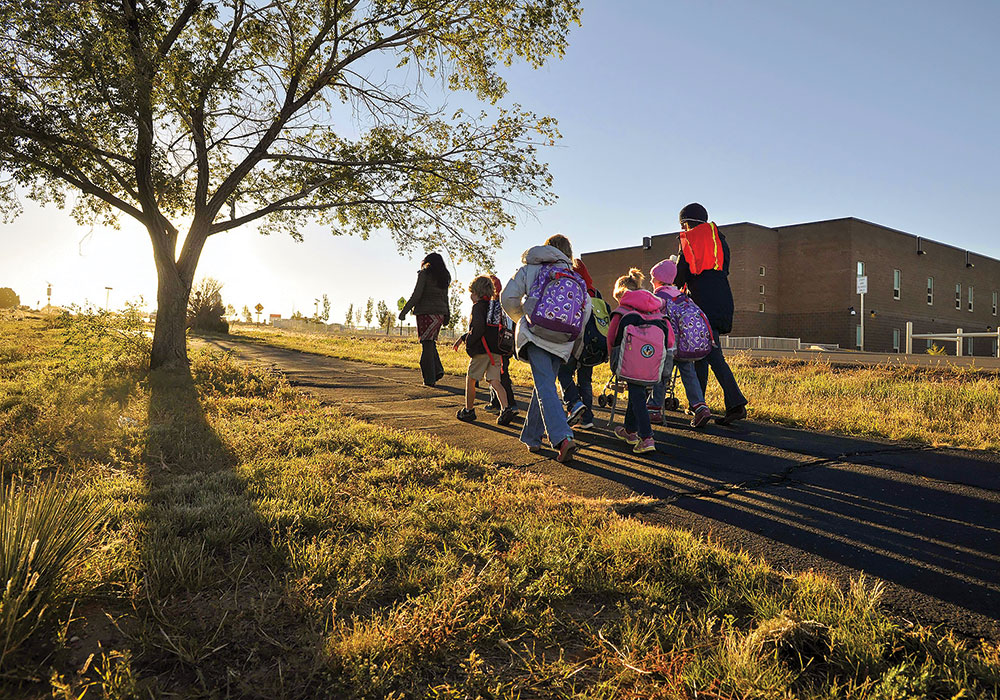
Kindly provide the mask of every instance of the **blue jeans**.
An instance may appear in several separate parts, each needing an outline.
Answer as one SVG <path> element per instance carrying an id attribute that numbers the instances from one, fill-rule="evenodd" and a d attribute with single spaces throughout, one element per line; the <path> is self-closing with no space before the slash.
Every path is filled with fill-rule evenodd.
<path id="1" fill-rule="evenodd" d="M 710 367 L 724 393 L 725 409 L 729 411 L 738 408 L 747 404 L 747 400 L 741 392 L 733 374 L 725 359 L 719 341 L 719 333 L 714 327 L 712 331 L 715 345 L 707 357 L 694 363 L 703 396 L 707 392 L 708 372 Z"/>
<path id="2" fill-rule="evenodd" d="M 696 408 L 700 405 L 705 403 L 704 394 L 697 375 L 693 361 L 675 361 L 687 399 L 689 407 Z M 667 384 L 671 380 L 667 379 L 653 387 L 649 406 L 662 409 L 665 400 Z"/>
<path id="3" fill-rule="evenodd" d="M 556 380 L 562 360 L 558 357 L 530 343 L 522 348 L 520 355 L 526 358 L 531 369 L 534 387 L 520 436 L 520 441 L 529 446 L 540 446 L 543 435 L 547 434 L 551 445 L 556 448 L 563 440 L 573 437 L 563 406 L 556 389 Z"/>
<path id="4" fill-rule="evenodd" d="M 644 439 L 652 436 L 652 430 L 646 405 L 647 387 L 638 384 L 628 383 L 628 404 L 625 412 L 624 421 L 625 429 L 630 432 L 637 432 L 640 438 Z"/>
<path id="5" fill-rule="evenodd" d="M 581 418 L 581 423 L 591 423 L 594 419 L 592 408 L 593 404 L 592 375 L 594 367 L 581 365 L 575 359 L 571 359 L 568 363 L 562 364 L 558 373 L 558 381 L 562 389 L 562 396 L 567 412 L 579 401 L 584 404 L 585 409 Z"/>

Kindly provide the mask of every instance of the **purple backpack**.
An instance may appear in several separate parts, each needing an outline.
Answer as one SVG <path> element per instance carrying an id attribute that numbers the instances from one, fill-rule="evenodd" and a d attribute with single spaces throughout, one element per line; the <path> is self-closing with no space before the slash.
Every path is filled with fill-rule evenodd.
<path id="1" fill-rule="evenodd" d="M 576 273 L 562 264 L 542 264 L 529 290 L 524 305 L 525 314 L 532 333 L 541 338 L 557 342 L 565 342 L 574 341 L 582 333 L 584 325 L 584 312 L 588 295 L 584 280 Z"/>
<path id="2" fill-rule="evenodd" d="M 676 342 L 675 359 L 684 361 L 699 360 L 708 355 L 714 344 L 711 327 L 703 311 L 685 293 L 675 297 L 664 295 L 658 295 L 666 301 L 664 312 L 675 332 Z"/>

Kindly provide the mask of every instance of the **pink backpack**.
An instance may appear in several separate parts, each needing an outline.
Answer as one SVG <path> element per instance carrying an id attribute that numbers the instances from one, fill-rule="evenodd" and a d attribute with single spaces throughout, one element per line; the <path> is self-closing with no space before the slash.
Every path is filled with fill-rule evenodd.
<path id="1" fill-rule="evenodd" d="M 634 310 L 622 311 L 620 307 L 614 313 L 621 315 L 612 353 L 611 362 L 612 371 L 621 379 L 627 382 L 644 386 L 652 386 L 658 383 L 672 371 L 674 346 L 675 342 L 672 328 L 662 315 L 642 314 Z"/>

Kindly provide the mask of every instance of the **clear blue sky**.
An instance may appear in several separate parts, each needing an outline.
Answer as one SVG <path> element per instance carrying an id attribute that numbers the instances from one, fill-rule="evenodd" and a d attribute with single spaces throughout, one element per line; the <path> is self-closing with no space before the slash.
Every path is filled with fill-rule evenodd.
<path id="1" fill-rule="evenodd" d="M 677 209 L 690 201 L 701 201 L 718 223 L 749 221 L 771 225 L 854 216 L 1000 258 L 996 204 L 1000 195 L 1000 71 L 1000 3 L 992 1 L 948 3 L 923 1 L 841 2 L 683 0 L 629 1 L 595 0 L 584 3 L 583 27 L 573 31 L 566 57 L 535 71 L 519 66 L 509 71 L 510 101 L 558 118 L 563 138 L 557 147 L 541 152 L 553 172 L 559 203 L 523 220 L 497 257 L 501 278 L 512 275 L 522 251 L 556 231 L 569 235 L 577 252 L 637 244 L 642 236 L 676 230 Z M 341 321 L 348 304 L 409 295 L 418 261 L 399 259 L 389 241 L 336 238 L 315 227 L 301 244 L 243 229 L 210 238 L 198 272 L 222 280 L 224 300 L 238 307 L 263 302 L 266 311 L 288 316 L 293 307 L 312 314 L 313 300 L 325 293 L 332 299 L 332 320 Z M 79 229 L 63 211 L 36 209 L 26 202 L 27 213 L 11 225 L 0 225 L 6 253 L 0 267 L 0 286 L 12 286 L 26 304 L 43 300 L 46 280 L 54 283 L 53 303 L 104 302 L 110 285 L 112 307 L 142 294 L 149 303 L 155 296 L 155 274 L 146 233 L 129 224 L 119 231 Z M 461 268 L 459 278 L 467 282 L 475 270 Z M 467 104 L 466 98 L 451 96 L 449 105 Z"/>

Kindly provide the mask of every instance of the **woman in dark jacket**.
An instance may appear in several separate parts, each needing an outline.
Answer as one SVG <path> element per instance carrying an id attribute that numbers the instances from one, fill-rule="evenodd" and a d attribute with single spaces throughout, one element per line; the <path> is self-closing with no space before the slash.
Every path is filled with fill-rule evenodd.
<path id="1" fill-rule="evenodd" d="M 404 320 L 407 314 L 412 310 L 416 316 L 418 332 L 422 348 L 420 364 L 424 385 L 433 387 L 444 375 L 443 367 L 437 350 L 437 339 L 441 327 L 450 321 L 450 309 L 448 301 L 448 290 L 451 280 L 451 276 L 441 254 L 431 253 L 424 258 L 418 273 L 417 281 L 411 296 L 399 314 L 399 319 Z"/>
<path id="2" fill-rule="evenodd" d="M 729 247 L 724 237 L 713 222 L 709 222 L 707 211 L 701 204 L 693 203 L 682 208 L 679 216 L 681 225 L 680 244 L 675 285 L 680 287 L 686 284 L 690 296 L 705 314 L 711 326 L 715 344 L 707 357 L 695 362 L 695 369 L 703 391 L 707 388 L 708 372 L 710 367 L 723 389 L 726 411 L 725 415 L 716 419 L 717 423 L 725 425 L 746 417 L 746 401 L 722 352 L 719 336 L 733 330 L 734 302 L 728 278 L 730 259 Z"/>

